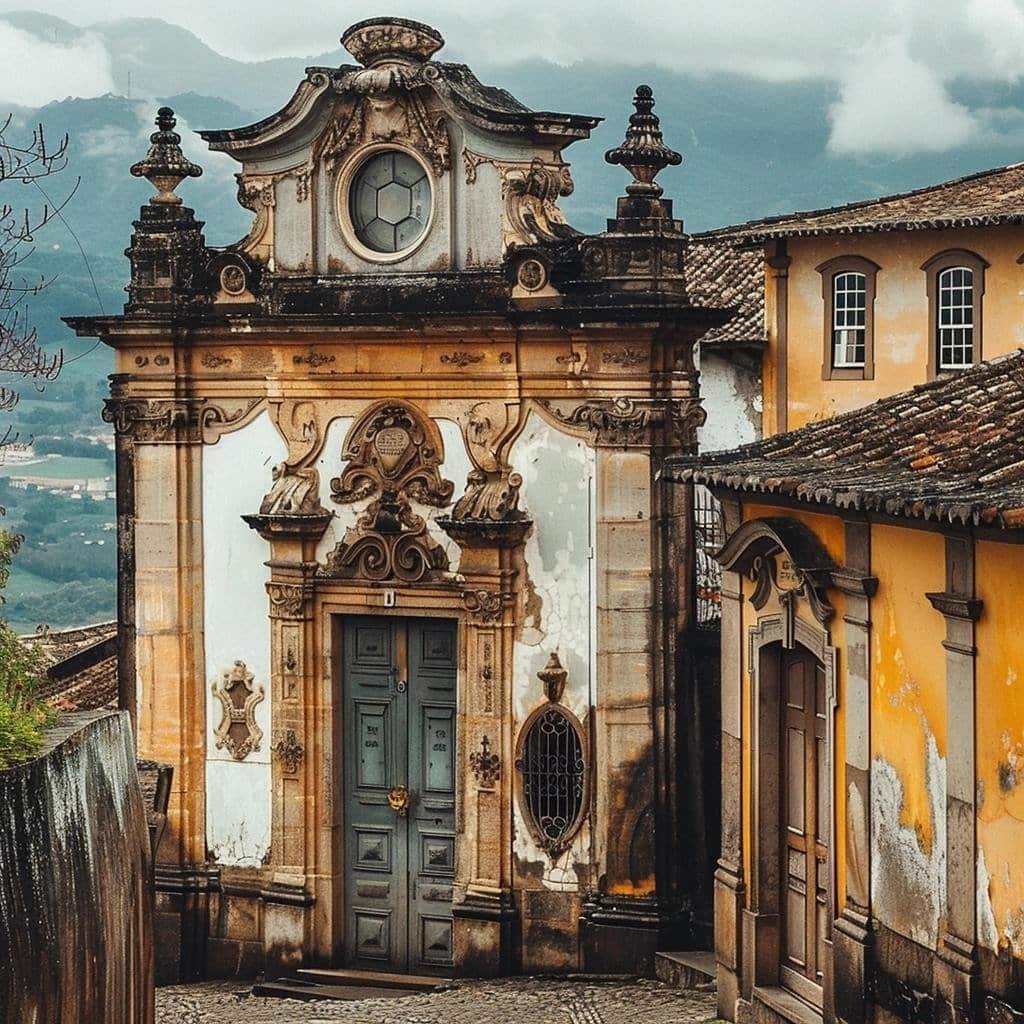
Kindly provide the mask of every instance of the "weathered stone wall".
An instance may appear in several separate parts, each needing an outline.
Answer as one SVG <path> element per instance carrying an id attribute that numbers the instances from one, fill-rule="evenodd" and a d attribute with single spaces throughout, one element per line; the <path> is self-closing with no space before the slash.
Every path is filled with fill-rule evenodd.
<path id="1" fill-rule="evenodd" d="M 153 1022 L 152 942 L 149 886 L 150 854 L 146 817 L 137 776 L 128 712 L 108 714 L 67 715 L 51 734 L 40 757 L 0 774 L 0 1022 L 7 1024 L 85 1024 L 101 1021 L 137 1024 Z"/>

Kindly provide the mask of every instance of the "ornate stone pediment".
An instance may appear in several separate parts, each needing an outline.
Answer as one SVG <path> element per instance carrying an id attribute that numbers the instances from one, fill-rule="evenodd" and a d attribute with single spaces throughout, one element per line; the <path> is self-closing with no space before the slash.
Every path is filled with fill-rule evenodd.
<path id="1" fill-rule="evenodd" d="M 332 500 L 342 505 L 389 492 L 401 494 L 424 505 L 443 508 L 450 503 L 454 490 L 454 484 L 441 478 L 440 469 L 444 456 L 442 437 L 435 423 L 404 402 L 386 401 L 374 405 L 361 416 L 348 432 L 341 457 L 349 462 L 340 476 L 331 480 Z"/>

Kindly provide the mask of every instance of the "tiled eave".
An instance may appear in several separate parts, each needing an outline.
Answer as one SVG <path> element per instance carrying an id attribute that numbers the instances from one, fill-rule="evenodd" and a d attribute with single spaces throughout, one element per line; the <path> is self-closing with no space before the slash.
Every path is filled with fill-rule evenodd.
<path id="1" fill-rule="evenodd" d="M 1007 496 L 1005 501 L 993 503 L 991 492 L 979 491 L 954 494 L 928 494 L 901 488 L 897 480 L 888 487 L 880 487 L 877 480 L 852 481 L 846 473 L 842 483 L 832 486 L 806 477 L 813 472 L 813 465 L 790 467 L 788 472 L 780 474 L 777 466 L 770 470 L 739 464 L 720 469 L 675 466 L 665 471 L 668 477 L 679 482 L 690 481 L 733 492 L 776 496 L 800 503 L 839 510 L 854 511 L 960 526 L 985 526 L 1006 529 L 1024 529 L 1024 488 Z"/>

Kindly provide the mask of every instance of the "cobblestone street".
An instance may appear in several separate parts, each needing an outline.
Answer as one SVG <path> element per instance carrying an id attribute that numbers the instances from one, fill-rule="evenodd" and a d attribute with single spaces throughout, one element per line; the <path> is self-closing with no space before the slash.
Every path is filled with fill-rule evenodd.
<path id="1" fill-rule="evenodd" d="M 458 983 L 435 993 L 353 1002 L 307 1002 L 253 997 L 241 982 L 168 987 L 157 989 L 157 1024 L 235 1024 L 242 1019 L 248 1024 L 311 1024 L 339 1021 L 349 1024 L 633 1024 L 701 1024 L 714 1019 L 715 1003 L 714 993 L 676 990 L 654 981 L 611 983 L 588 981 L 562 981 L 518 978 L 498 981 Z"/>

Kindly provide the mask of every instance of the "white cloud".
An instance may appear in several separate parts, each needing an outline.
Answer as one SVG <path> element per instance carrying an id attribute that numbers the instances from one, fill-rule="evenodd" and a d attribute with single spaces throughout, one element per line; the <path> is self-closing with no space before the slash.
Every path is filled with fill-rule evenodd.
<path id="1" fill-rule="evenodd" d="M 964 144 L 978 133 L 978 125 L 970 110 L 951 100 L 939 75 L 924 63 L 910 56 L 905 40 L 892 38 L 852 59 L 843 70 L 840 85 L 840 98 L 830 111 L 832 125 L 828 146 L 833 152 L 854 154 L 872 152 L 899 154 L 947 150 Z"/>
<path id="2" fill-rule="evenodd" d="M 1010 80 L 1019 79 L 1024 62 L 1024 11 L 1012 0 L 970 0 L 966 9 L 967 22 L 983 41 L 985 52 L 985 71 L 1000 74 Z"/>
<path id="3" fill-rule="evenodd" d="M 110 58 L 102 42 L 87 32 L 72 44 L 50 41 L 0 22 L 0 51 L 3 55 L 3 68 L 0 74 L 0 102 L 26 106 L 40 106 L 51 101 L 71 96 L 91 97 L 113 91 Z"/>

